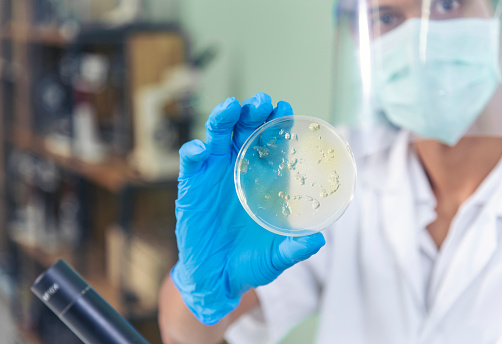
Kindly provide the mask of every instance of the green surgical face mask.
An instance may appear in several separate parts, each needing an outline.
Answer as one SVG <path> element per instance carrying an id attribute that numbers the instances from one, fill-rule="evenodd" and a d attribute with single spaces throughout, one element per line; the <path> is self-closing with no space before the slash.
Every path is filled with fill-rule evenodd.
<path id="1" fill-rule="evenodd" d="M 422 138 L 436 139 L 448 145 L 455 145 L 479 115 L 493 95 L 500 82 L 499 39 L 500 24 L 498 19 L 485 19 L 463 18 L 439 21 L 422 21 L 418 19 L 410 19 L 399 27 L 374 41 L 371 48 L 373 65 L 372 82 L 378 103 L 391 123 L 412 132 Z"/>

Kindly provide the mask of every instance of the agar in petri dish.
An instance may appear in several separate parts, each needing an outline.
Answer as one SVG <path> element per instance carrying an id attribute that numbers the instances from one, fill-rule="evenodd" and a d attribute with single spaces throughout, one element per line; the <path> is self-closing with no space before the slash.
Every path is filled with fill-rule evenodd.
<path id="1" fill-rule="evenodd" d="M 337 220 L 344 212 L 353 198 L 356 180 L 356 166 L 352 152 L 348 144 L 332 126 L 323 120 L 309 116 L 284 116 L 266 123 L 257 129 L 246 141 L 238 154 L 234 171 L 234 180 L 239 200 L 248 214 L 260 225 L 271 232 L 288 236 L 305 236 L 321 231 Z"/>

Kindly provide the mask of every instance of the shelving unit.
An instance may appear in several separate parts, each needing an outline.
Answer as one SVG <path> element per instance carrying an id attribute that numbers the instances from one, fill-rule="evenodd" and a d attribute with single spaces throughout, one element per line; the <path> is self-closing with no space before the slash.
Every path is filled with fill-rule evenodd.
<path id="1" fill-rule="evenodd" d="M 129 320 L 153 344 L 161 342 L 156 330 L 156 308 L 149 295 L 161 278 L 174 263 L 177 251 L 174 238 L 174 201 L 176 197 L 177 159 L 170 160 L 171 167 L 158 177 L 146 176 L 130 158 L 140 135 L 153 133 L 134 130 L 144 114 L 138 113 L 137 96 L 144 88 L 159 85 L 167 71 L 187 62 L 187 40 L 176 26 L 144 23 L 112 28 L 99 25 L 82 27 L 75 35 L 66 34 L 56 25 L 34 25 L 32 7 L 36 0 L 0 0 L 0 267 L 15 285 L 14 294 L 8 297 L 13 317 L 18 322 L 20 337 L 28 344 L 48 344 L 55 335 L 69 344 L 80 342 L 56 321 L 48 322 L 51 315 L 29 291 L 30 285 L 39 274 L 61 258 L 70 263 L 104 299 Z M 91 59 L 90 65 L 96 67 L 96 61 L 107 61 L 107 78 L 99 90 L 83 90 L 63 78 L 63 67 L 79 72 L 68 60 Z M 82 153 L 78 136 L 82 131 L 82 119 L 88 120 L 89 113 L 77 120 L 77 107 L 84 104 L 91 109 L 105 152 L 105 158 L 95 159 Z M 162 112 L 178 135 L 167 149 L 177 151 L 180 143 L 189 139 L 190 108 L 178 103 L 187 100 L 175 98 L 164 105 Z M 144 284 L 140 288 L 131 280 L 143 273 Z M 152 262 L 149 269 L 137 269 L 144 261 Z M 54 145 L 54 137 L 61 138 L 61 128 L 64 128 L 63 140 Z M 92 68 L 81 73 L 93 73 Z"/>
<path id="2" fill-rule="evenodd" d="M 24 43 L 34 43 L 43 44 L 49 46 L 64 47 L 71 42 L 71 39 L 66 37 L 55 27 L 43 27 L 35 29 L 26 25 L 12 24 L 5 26 L 0 34 L 0 39 L 6 39 Z"/>
<path id="3" fill-rule="evenodd" d="M 59 166 L 65 169 L 81 175 L 87 179 L 113 192 L 117 192 L 129 184 L 139 186 L 146 184 L 146 183 L 125 160 L 117 157 L 112 157 L 100 163 L 89 163 L 73 156 L 66 156 L 52 152 L 47 149 L 43 138 L 33 134 L 30 130 L 22 127 L 16 127 L 9 131 L 14 133 L 14 137 L 9 137 L 8 141 L 15 146 L 23 150 L 46 158 L 54 162 Z M 176 176 L 166 176 L 166 180 L 173 180 Z"/>

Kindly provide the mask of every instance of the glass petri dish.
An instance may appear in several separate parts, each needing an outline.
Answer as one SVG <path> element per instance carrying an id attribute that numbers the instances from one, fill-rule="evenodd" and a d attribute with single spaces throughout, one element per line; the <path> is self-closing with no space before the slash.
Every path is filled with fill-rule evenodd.
<path id="1" fill-rule="evenodd" d="M 356 166 L 352 152 L 348 144 L 330 124 L 318 118 L 307 116 L 284 116 L 266 123 L 257 129 L 245 142 L 238 155 L 234 170 L 235 187 L 240 201 L 247 213 L 260 225 L 271 232 L 288 236 L 305 236 L 321 231 L 337 220 L 344 212 L 353 198 L 356 180 Z"/>

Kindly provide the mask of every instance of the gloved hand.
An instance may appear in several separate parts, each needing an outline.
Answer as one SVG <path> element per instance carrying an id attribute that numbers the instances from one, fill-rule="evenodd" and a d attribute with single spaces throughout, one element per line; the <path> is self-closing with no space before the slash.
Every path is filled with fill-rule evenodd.
<path id="1" fill-rule="evenodd" d="M 241 105 L 235 98 L 229 98 L 214 109 L 206 123 L 206 144 L 199 140 L 188 142 L 180 150 L 180 169 L 178 198 L 176 202 L 176 233 L 179 252 L 179 260 L 171 272 L 171 279 L 180 292 L 185 303 L 197 318 L 206 325 L 215 324 L 238 306 L 243 293 L 252 288 L 270 283 L 286 269 L 316 253 L 325 243 L 323 235 L 319 233 L 304 237 L 285 237 L 270 232 L 256 224 L 243 208 L 238 199 L 234 184 L 233 169 L 239 149 L 254 130 L 266 121 L 279 116 L 292 115 L 291 105 L 280 101 L 274 110 L 269 95 L 258 93 Z"/>

